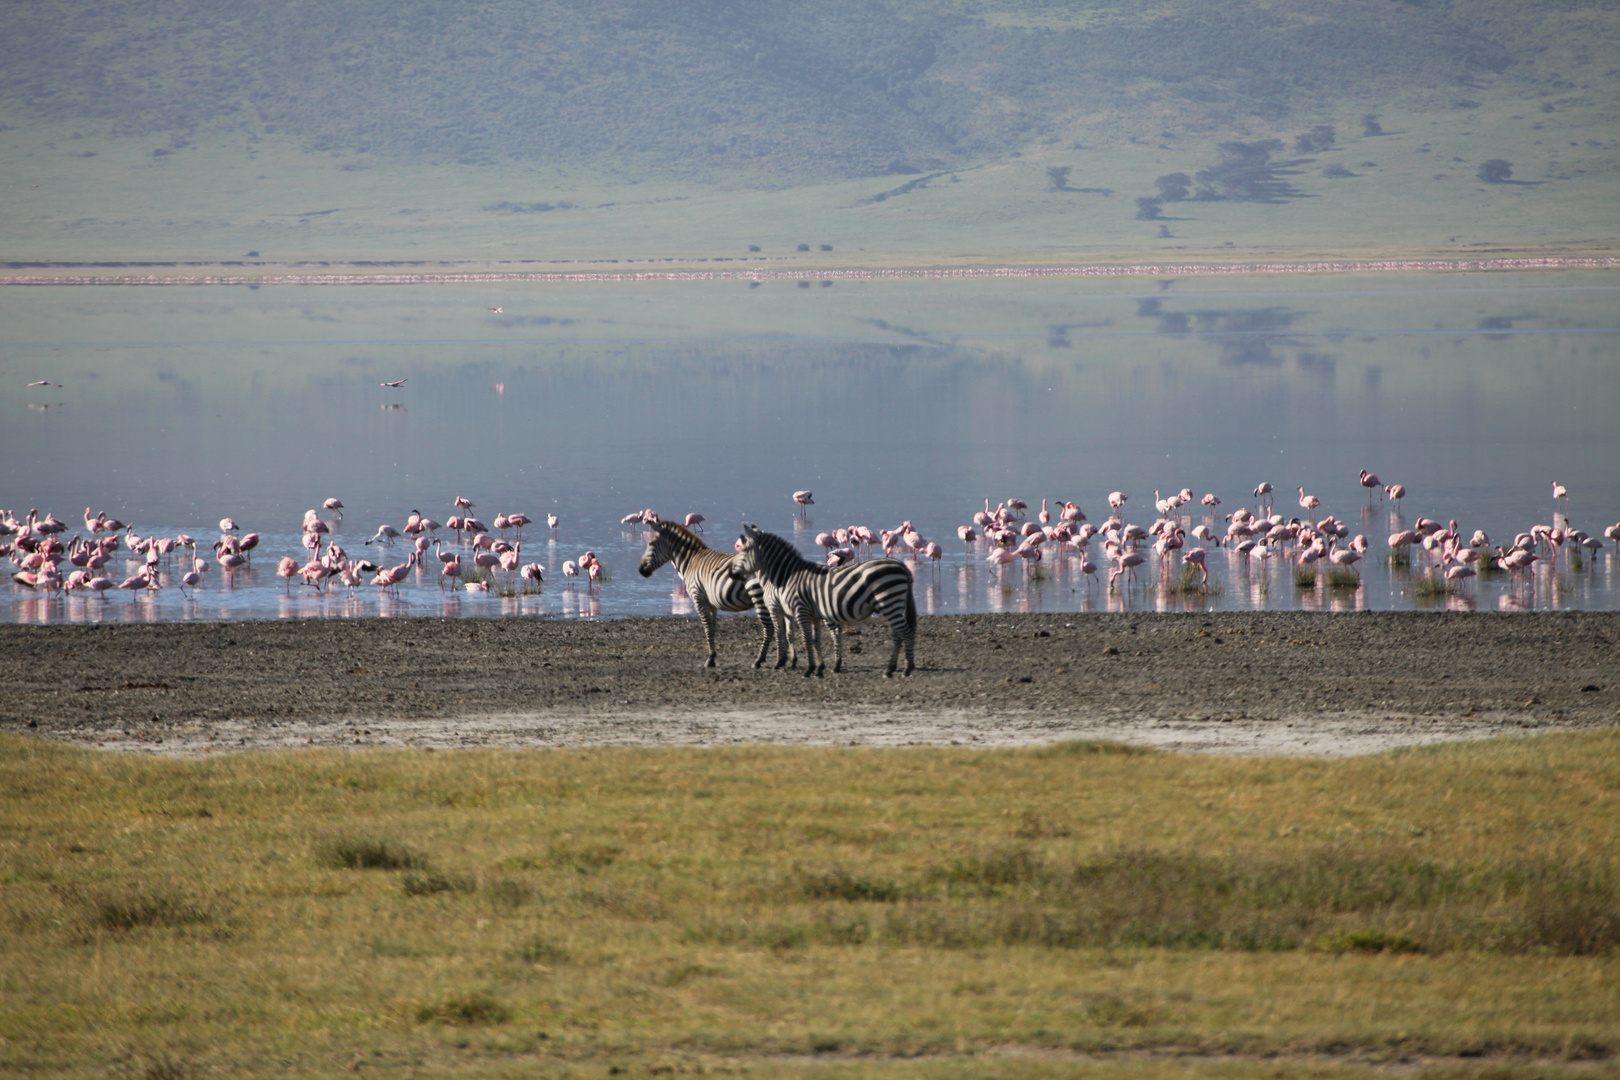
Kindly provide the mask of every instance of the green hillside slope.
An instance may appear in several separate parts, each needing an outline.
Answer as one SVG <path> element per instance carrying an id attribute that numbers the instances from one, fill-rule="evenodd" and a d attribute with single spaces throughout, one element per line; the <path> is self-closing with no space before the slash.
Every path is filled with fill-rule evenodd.
<path id="1" fill-rule="evenodd" d="M 1426 135 L 1430 125 L 1469 142 L 1441 172 L 1472 179 L 1487 159 L 1513 162 L 1507 182 L 1567 181 L 1579 190 L 1538 194 L 1581 202 L 1619 168 L 1620 7 L 1576 0 L 1197 0 L 987 0 L 977 3 L 829 0 L 812 5 L 773 0 L 608 0 L 587 4 L 518 0 L 248 4 L 239 0 L 62 1 L 48 5 L 10 5 L 0 17 L 0 175 L 20 196 L 11 203 L 0 252 L 9 257 L 90 251 L 64 229 L 89 226 L 106 252 L 155 252 L 150 231 L 193 253 L 256 244 L 245 214 L 256 204 L 269 219 L 388 198 L 364 231 L 377 238 L 367 247 L 304 245 L 300 253 L 399 251 L 408 230 L 438 251 L 470 252 L 510 220 L 623 200 L 617 185 L 660 185 L 654 199 L 692 200 L 716 189 L 769 191 L 892 176 L 833 204 L 916 194 L 970 168 L 1035 165 L 1016 190 L 1090 195 L 1110 222 L 1184 217 L 1136 201 L 1180 193 L 1155 181 L 1182 172 L 1190 201 L 1282 204 L 1389 167 L 1371 153 L 1339 161 L 1350 138 Z M 461 234 L 434 233 L 406 216 L 453 192 Z M 794 199 L 766 217 L 792 221 L 795 232 L 838 232 Z M 1551 231 L 1566 239 L 1594 235 L 1590 223 Z M 267 207 L 264 200 L 292 194 L 316 201 Z M 1454 198 L 1420 186 L 1405 199 Z M 221 183 L 237 196 L 216 208 Z"/>

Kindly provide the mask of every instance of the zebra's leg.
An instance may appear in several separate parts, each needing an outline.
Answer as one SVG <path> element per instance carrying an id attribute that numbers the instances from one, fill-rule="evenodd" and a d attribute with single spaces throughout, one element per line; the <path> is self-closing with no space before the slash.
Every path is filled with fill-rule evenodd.
<path id="1" fill-rule="evenodd" d="M 753 665 L 756 670 L 762 667 L 776 633 L 775 621 L 771 610 L 765 601 L 763 590 L 751 588 L 750 593 L 754 603 L 755 610 L 760 622 L 763 636 L 759 652 Z"/>
<path id="2" fill-rule="evenodd" d="M 833 638 L 835 650 L 835 656 L 834 673 L 843 673 L 844 649 L 843 626 L 834 620 L 829 620 L 827 624 L 829 632 Z"/>
<path id="3" fill-rule="evenodd" d="M 806 664 L 805 677 L 824 674 L 824 661 L 820 661 L 817 644 L 814 638 L 818 636 L 815 624 L 816 618 L 808 602 L 802 601 L 796 606 L 795 614 L 800 626 L 804 641 Z"/>
<path id="4" fill-rule="evenodd" d="M 708 655 L 703 667 L 712 668 L 717 667 L 716 626 L 717 620 L 715 607 L 708 602 L 706 595 L 700 592 L 694 599 L 704 629 L 708 650 Z"/>

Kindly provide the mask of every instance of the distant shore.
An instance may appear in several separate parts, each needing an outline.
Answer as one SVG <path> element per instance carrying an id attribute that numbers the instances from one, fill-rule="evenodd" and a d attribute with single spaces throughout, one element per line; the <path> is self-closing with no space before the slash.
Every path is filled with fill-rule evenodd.
<path id="1" fill-rule="evenodd" d="M 688 282 L 692 281 L 994 279 L 1094 277 L 1176 277 L 1369 273 L 1437 273 L 1604 269 L 1620 269 L 1620 257 L 1529 256 L 1465 259 L 1390 259 L 1229 262 L 1176 262 L 1025 265 L 768 267 L 742 257 L 686 260 L 551 260 L 574 265 L 574 269 L 539 269 L 539 261 L 503 264 L 439 263 L 410 260 L 345 262 L 313 260 L 293 263 L 201 262 L 128 262 L 50 263 L 13 261 L 0 267 L 0 285 L 333 285 L 618 282 Z M 679 268 L 620 270 L 614 265 L 680 262 Z M 722 269 L 696 268 L 695 262 L 749 262 L 749 266 Z M 501 267 L 530 265 L 535 269 L 507 269 Z"/>

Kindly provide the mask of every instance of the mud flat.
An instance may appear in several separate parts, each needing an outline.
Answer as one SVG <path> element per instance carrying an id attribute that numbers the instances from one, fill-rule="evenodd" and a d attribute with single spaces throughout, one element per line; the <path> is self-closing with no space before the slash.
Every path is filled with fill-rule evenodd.
<path id="1" fill-rule="evenodd" d="M 759 632 L 752 617 L 722 620 L 719 668 L 705 671 L 702 636 L 696 620 L 670 617 L 594 621 L 387 619 L 131 625 L 0 626 L 0 729 L 91 746 L 173 754 L 308 746 L 545 746 L 605 744 L 913 744 L 1015 745 L 1076 738 L 1113 739 L 1172 749 L 1337 756 L 1425 742 L 1620 724 L 1620 613 L 1492 614 L 1384 612 L 1348 614 L 1290 613 L 940 616 L 920 620 L 917 671 L 910 679 L 881 677 L 888 650 L 887 628 L 868 622 L 844 674 L 815 678 L 751 667 Z"/>

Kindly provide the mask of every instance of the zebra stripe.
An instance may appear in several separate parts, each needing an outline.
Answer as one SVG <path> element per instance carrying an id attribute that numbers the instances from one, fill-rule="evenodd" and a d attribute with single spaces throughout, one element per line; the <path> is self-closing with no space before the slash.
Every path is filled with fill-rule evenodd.
<path id="1" fill-rule="evenodd" d="M 672 562 L 696 608 L 703 626 L 708 647 L 707 668 L 716 666 L 716 612 L 756 610 L 764 633 L 754 668 L 761 668 L 774 637 L 778 647 L 778 668 L 785 664 L 792 644 L 776 632 L 776 620 L 766 601 L 766 590 L 760 583 L 738 579 L 730 573 L 736 556 L 711 549 L 685 526 L 669 522 L 655 522 L 639 567 L 642 577 L 649 577 L 665 563 Z"/>
<path id="2" fill-rule="evenodd" d="M 807 561 L 787 540 L 745 524 L 744 543 L 730 570 L 735 577 L 750 576 L 768 584 L 766 604 L 798 621 L 808 664 L 806 674 L 823 674 L 825 666 L 814 637 L 814 625 L 824 621 L 833 637 L 836 651 L 834 672 L 843 671 L 843 630 L 875 614 L 890 624 L 893 646 L 885 677 L 894 675 L 902 645 L 906 652 L 906 676 L 915 669 L 914 651 L 917 620 L 911 572 L 898 559 L 882 558 L 835 568 Z M 778 628 L 784 638 L 788 632 L 786 626 Z"/>

